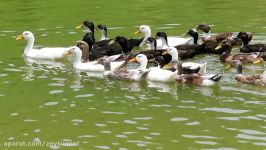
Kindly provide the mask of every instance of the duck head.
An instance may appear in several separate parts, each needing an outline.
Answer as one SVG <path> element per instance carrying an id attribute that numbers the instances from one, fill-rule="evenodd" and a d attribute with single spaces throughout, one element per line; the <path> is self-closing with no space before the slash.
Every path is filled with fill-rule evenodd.
<path id="1" fill-rule="evenodd" d="M 162 45 L 167 45 L 168 47 L 168 42 L 166 33 L 164 32 L 157 32 L 155 37 L 157 38 L 155 39 L 161 39 L 162 41 Z"/>
<path id="2" fill-rule="evenodd" d="M 96 30 L 101 31 L 102 32 L 102 36 L 100 40 L 103 40 L 107 38 L 107 27 L 105 26 L 106 25 L 100 24 L 96 26 Z"/>
<path id="3" fill-rule="evenodd" d="M 82 28 L 84 31 L 91 32 L 94 34 L 95 25 L 94 24 L 92 21 L 88 21 L 87 20 L 83 21 L 81 25 L 77 26 L 76 29 L 78 29 Z"/>
<path id="4" fill-rule="evenodd" d="M 148 60 L 146 56 L 147 55 L 142 54 L 138 54 L 135 58 L 129 60 L 129 62 L 137 62 L 141 65 L 137 68 L 140 70 L 145 70 L 147 66 Z"/>
<path id="5" fill-rule="evenodd" d="M 197 44 L 198 40 L 198 33 L 196 29 L 191 29 L 187 31 L 186 35 L 187 35 L 191 36 L 194 40 L 194 43 L 192 44 Z"/>
<path id="6" fill-rule="evenodd" d="M 206 23 L 201 23 L 203 24 L 199 24 L 196 28 L 196 30 L 200 30 L 205 33 L 209 33 L 210 31 L 210 26 Z"/>
<path id="7" fill-rule="evenodd" d="M 89 61 L 89 45 L 84 41 L 77 41 L 77 47 L 79 47 L 81 49 L 82 53 L 82 62 L 84 63 Z"/>
<path id="8" fill-rule="evenodd" d="M 226 39 L 222 41 L 215 49 L 216 51 L 221 50 L 222 50 L 222 49 L 226 51 L 227 50 L 231 50 L 232 46 L 232 40 L 230 39 Z"/>
<path id="9" fill-rule="evenodd" d="M 146 35 L 147 34 L 151 35 L 151 30 L 149 26 L 147 25 L 142 25 L 138 28 L 140 29 L 138 30 L 133 34 L 137 35 L 136 34 L 144 33 Z"/>
<path id="10" fill-rule="evenodd" d="M 71 54 L 72 55 L 74 59 L 74 63 L 72 64 L 81 63 L 82 54 L 82 50 L 78 47 L 76 46 L 72 46 L 68 49 L 70 50 L 65 51 L 64 54 L 65 55 L 70 55 Z"/>
<path id="11" fill-rule="evenodd" d="M 28 41 L 34 41 L 34 36 L 32 32 L 28 31 L 24 31 L 22 34 L 17 36 L 16 39 L 17 40 L 23 40 L 24 39 Z"/>
<path id="12" fill-rule="evenodd" d="M 247 45 L 249 41 L 249 37 L 247 33 L 245 32 L 239 32 L 237 36 L 240 40 L 241 38 L 242 43 L 242 47 Z"/>
<path id="13" fill-rule="evenodd" d="M 174 47 L 168 47 L 164 53 L 162 55 L 170 54 L 172 57 L 172 61 L 179 61 L 177 49 Z"/>

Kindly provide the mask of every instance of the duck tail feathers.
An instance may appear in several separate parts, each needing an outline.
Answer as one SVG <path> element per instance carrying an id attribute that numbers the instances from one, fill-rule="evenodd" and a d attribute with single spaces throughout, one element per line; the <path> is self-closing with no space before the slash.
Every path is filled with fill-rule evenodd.
<path id="1" fill-rule="evenodd" d="M 216 74 L 210 78 L 209 79 L 213 81 L 218 82 L 221 78 L 223 74 L 224 73 L 219 73 L 217 74 Z"/>

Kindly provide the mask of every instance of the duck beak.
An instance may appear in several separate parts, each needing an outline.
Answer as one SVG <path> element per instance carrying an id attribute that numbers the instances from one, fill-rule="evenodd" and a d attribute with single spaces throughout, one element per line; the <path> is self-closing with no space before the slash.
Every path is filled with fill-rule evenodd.
<path id="1" fill-rule="evenodd" d="M 253 64 L 261 64 L 265 61 L 261 58 L 253 62 Z"/>
<path id="2" fill-rule="evenodd" d="M 162 55 L 164 55 L 169 54 L 167 50 L 163 52 Z"/>
<path id="3" fill-rule="evenodd" d="M 16 38 L 16 40 L 21 40 L 25 38 L 21 35 L 18 35 Z"/>
<path id="4" fill-rule="evenodd" d="M 230 64 L 225 66 L 225 70 L 227 70 L 231 68 L 233 66 Z"/>
<path id="5" fill-rule="evenodd" d="M 82 27 L 82 25 L 80 25 L 75 28 L 77 29 L 81 29 Z"/>
<path id="6" fill-rule="evenodd" d="M 222 44 L 220 44 L 214 49 L 217 50 L 218 50 L 222 48 Z"/>
<path id="7" fill-rule="evenodd" d="M 129 60 L 129 62 L 137 62 L 136 57 L 134 58 Z"/>
<path id="8" fill-rule="evenodd" d="M 63 53 L 66 57 L 67 56 L 71 54 L 71 52 L 72 51 L 68 50 Z"/>
<path id="9" fill-rule="evenodd" d="M 163 66 L 162 69 L 169 69 L 171 67 L 169 66 L 171 65 L 167 64 Z"/>
<path id="10" fill-rule="evenodd" d="M 139 31 L 138 29 L 134 34 L 136 35 L 141 33 L 140 29 Z"/>
<path id="11" fill-rule="evenodd" d="M 185 33 L 180 36 L 183 37 L 187 36 L 187 34 Z"/>
<path id="12" fill-rule="evenodd" d="M 116 43 L 115 42 L 115 40 L 111 40 L 108 44 L 109 45 Z"/>

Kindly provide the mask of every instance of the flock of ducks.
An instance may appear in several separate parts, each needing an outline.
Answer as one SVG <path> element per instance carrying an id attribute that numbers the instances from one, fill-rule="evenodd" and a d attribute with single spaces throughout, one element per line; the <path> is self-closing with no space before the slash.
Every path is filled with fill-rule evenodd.
<path id="1" fill-rule="evenodd" d="M 85 31 L 85 35 L 83 36 L 82 40 L 78 41 L 76 46 L 66 47 L 57 47 L 34 49 L 34 43 L 35 39 L 33 34 L 29 31 L 24 31 L 21 35 L 17 36 L 16 40 L 26 39 L 27 44 L 24 50 L 24 56 L 31 58 L 43 60 L 56 60 L 72 55 L 73 63 L 73 68 L 86 72 L 102 72 L 107 77 L 128 80 L 138 81 L 143 79 L 161 82 L 177 82 L 187 84 L 191 84 L 209 86 L 213 85 L 221 79 L 223 73 L 211 74 L 206 73 L 207 62 L 202 63 L 188 62 L 182 60 L 192 58 L 197 55 L 205 53 L 219 54 L 221 63 L 226 64 L 226 68 L 235 67 L 237 71 L 236 80 L 245 84 L 252 84 L 262 86 L 266 86 L 266 71 L 261 75 L 254 75 L 246 76 L 242 74 L 242 64 L 249 64 L 247 63 L 258 64 L 263 63 L 266 59 L 266 44 L 249 44 L 253 36 L 253 32 L 242 32 L 234 33 L 230 32 L 215 34 L 211 34 L 211 27 L 207 24 L 199 24 L 195 29 L 191 29 L 181 36 L 168 37 L 165 32 L 157 32 L 153 38 L 150 26 L 145 25 L 141 25 L 134 34 L 138 34 L 142 33 L 144 36 L 138 39 L 134 38 L 129 39 L 121 36 L 117 36 L 111 40 L 107 36 L 107 27 L 101 23 L 95 27 L 94 22 L 88 21 L 83 21 L 81 25 L 76 27 L 77 29 L 81 28 Z M 240 46 L 240 53 L 235 54 L 231 54 L 231 51 L 234 46 Z M 100 31 L 101 35 L 100 39 L 97 43 L 94 36 L 94 31 Z M 139 64 L 137 68 L 127 65 L 132 62 L 136 62 Z M 201 44 L 198 43 L 199 39 L 198 31 L 202 32 Z M 143 50 L 137 51 L 132 50 L 136 46 Z"/>

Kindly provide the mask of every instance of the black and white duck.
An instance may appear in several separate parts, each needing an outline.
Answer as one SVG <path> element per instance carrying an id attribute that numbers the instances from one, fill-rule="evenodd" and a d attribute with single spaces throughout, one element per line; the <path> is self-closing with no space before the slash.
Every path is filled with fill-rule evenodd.
<path id="1" fill-rule="evenodd" d="M 87 33 L 88 36 L 85 36 L 87 37 L 82 39 L 89 45 L 88 52 L 84 52 L 81 54 L 83 54 L 82 58 L 84 58 L 85 61 L 87 59 L 83 57 L 88 57 L 90 60 L 94 60 L 104 56 L 109 56 L 123 53 L 127 53 L 131 51 L 132 50 L 128 50 L 128 43 L 126 38 L 118 36 L 116 38 L 109 42 L 110 43 L 102 47 L 98 47 L 97 45 L 91 45 L 92 41 L 92 38 L 88 35 L 91 33 Z M 88 54 L 90 55 L 87 55 Z"/>
<path id="2" fill-rule="evenodd" d="M 167 41 L 169 46 L 175 46 L 180 45 L 187 44 L 189 43 L 191 39 L 189 38 L 173 37 L 167 37 Z M 141 25 L 138 30 L 133 34 L 136 34 L 143 33 L 144 35 L 143 41 L 142 41 L 141 45 L 144 45 L 146 40 L 150 37 L 151 37 L 151 30 L 149 26 L 147 25 Z M 157 40 L 157 47 L 159 48 L 163 48 L 163 44 L 161 40 Z M 145 49 L 150 49 L 149 47 Z"/>
<path id="3" fill-rule="evenodd" d="M 183 74 L 184 72 L 188 74 L 193 73 L 198 73 L 196 72 L 202 73 L 206 73 L 207 63 L 207 62 L 200 64 L 201 63 L 189 62 L 182 62 L 182 66 Z M 178 54 L 179 56 L 177 49 L 174 47 L 168 47 L 166 51 L 163 54 L 163 55 L 168 54 L 170 54 L 172 58 L 170 63 L 165 68 L 171 69 L 173 68 L 177 68 L 172 66 L 176 66 L 176 62 L 180 61 L 179 60 L 179 58 Z"/>
<path id="4" fill-rule="evenodd" d="M 100 64 L 97 64 L 97 61 L 91 61 L 87 60 L 86 62 L 82 62 L 82 52 L 85 50 L 81 50 L 79 47 L 75 46 L 71 46 L 64 54 L 65 55 L 73 55 L 73 60 L 74 58 L 73 64 L 73 68 L 83 71 L 101 72 L 105 71 L 104 70 L 104 66 Z M 111 68 L 114 69 L 121 67 L 125 62 L 126 61 L 114 61 L 112 62 L 111 63 Z M 79 41 L 80 44 L 78 45 L 83 45 L 81 49 L 86 48 L 88 49 L 88 47 L 87 43 L 83 41 Z M 116 58 L 112 58 L 113 59 L 115 59 L 121 56 L 118 55 L 116 56 L 112 56 Z"/>

